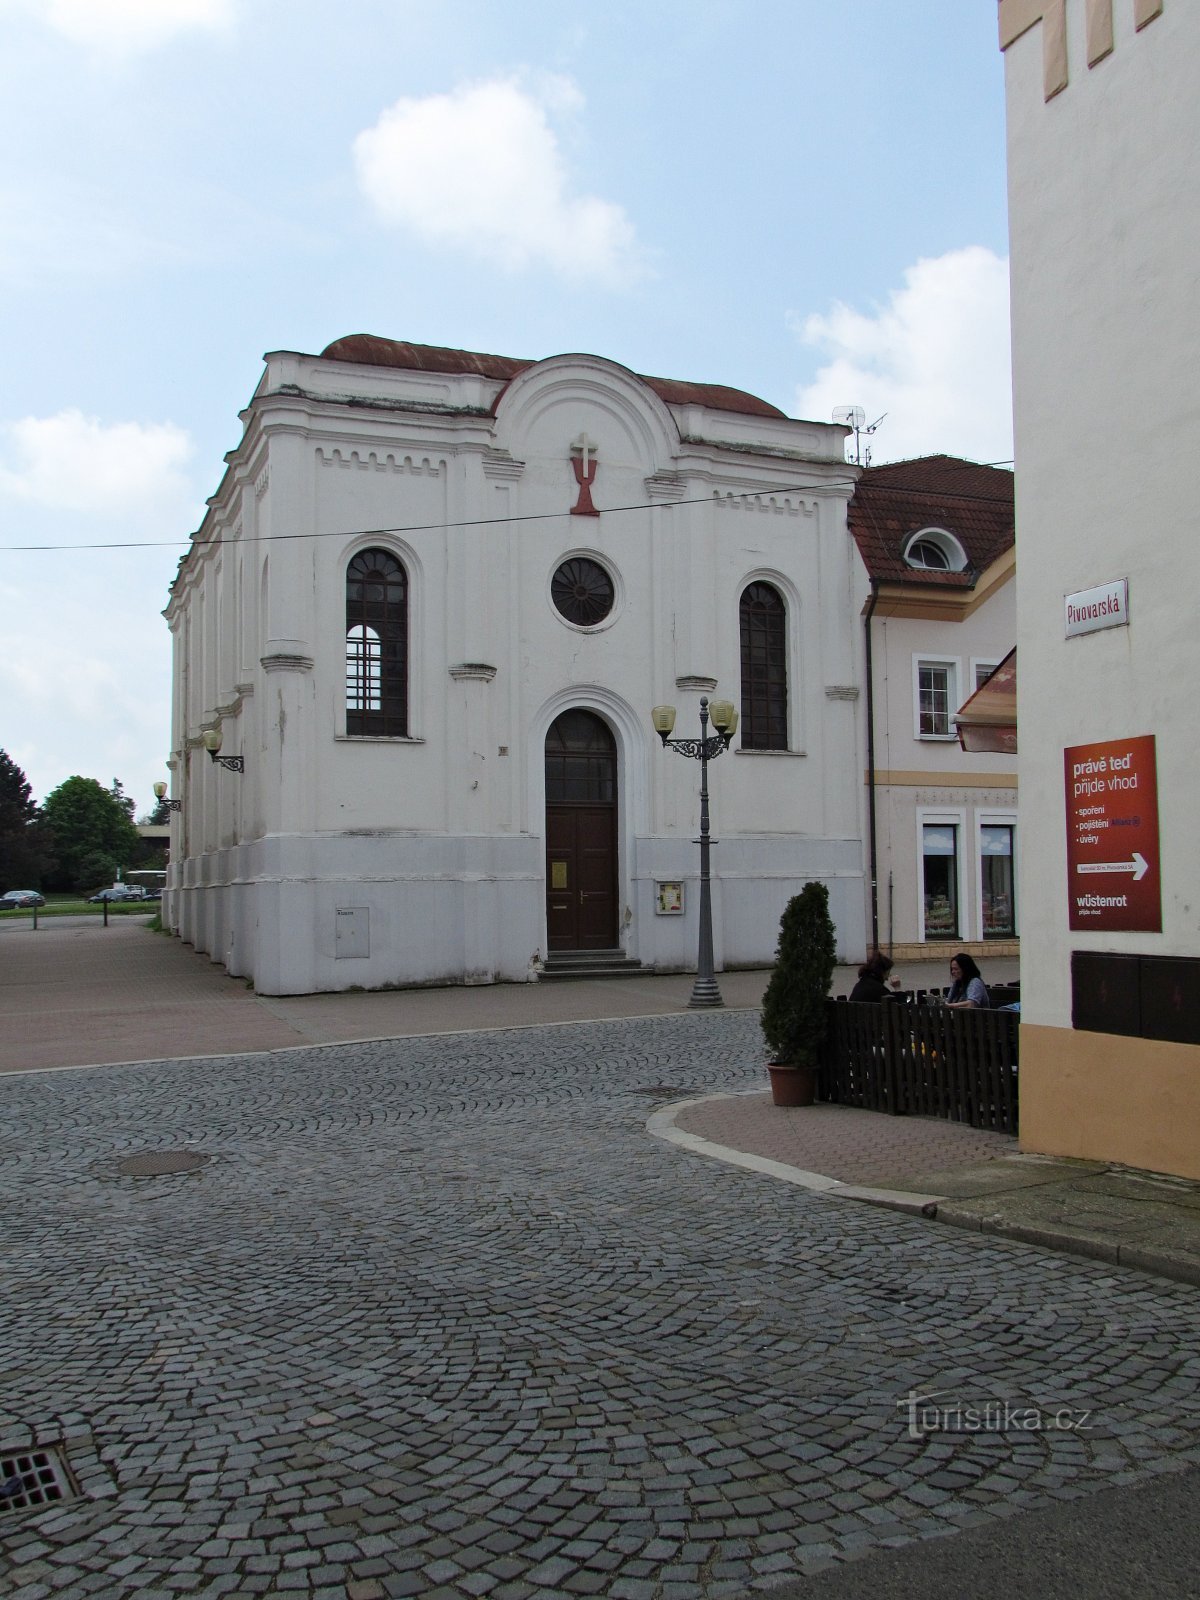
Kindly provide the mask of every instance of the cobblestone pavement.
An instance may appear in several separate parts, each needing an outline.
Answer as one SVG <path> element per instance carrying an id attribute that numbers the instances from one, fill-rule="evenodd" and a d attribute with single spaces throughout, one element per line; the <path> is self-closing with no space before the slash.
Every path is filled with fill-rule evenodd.
<path id="1" fill-rule="evenodd" d="M 753 1015 L 705 1014 L 398 1041 L 160 1065 L 5 1077 L 0 1083 L 0 1374 L 0 1455 L 64 1440 L 81 1498 L 0 1516 L 1 1592 L 18 1597 L 309 1594 L 349 1600 L 611 1596 L 615 1600 L 698 1600 L 760 1588 L 877 1547 L 978 1525 L 1200 1459 L 1200 1298 L 1195 1290 L 817 1195 L 689 1154 L 646 1135 L 645 1118 L 660 1103 L 756 1083 L 762 1054 Z M 919 1410 L 911 1438 L 903 1398 L 914 1390 L 956 1403 L 1089 1413 L 1086 1427 L 963 1432 L 952 1412 Z M 192 1173 L 123 1177 L 123 1158 L 186 1148 L 209 1158 Z"/>

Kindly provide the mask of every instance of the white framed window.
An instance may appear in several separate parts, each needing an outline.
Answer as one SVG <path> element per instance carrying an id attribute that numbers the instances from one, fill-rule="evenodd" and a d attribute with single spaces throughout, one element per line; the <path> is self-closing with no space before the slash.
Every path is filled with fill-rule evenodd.
<path id="1" fill-rule="evenodd" d="M 981 811 L 976 812 L 976 888 L 979 911 L 978 937 L 984 940 L 1016 938 L 1018 934 L 1017 903 L 1017 817 L 1015 811 Z"/>
<path id="2" fill-rule="evenodd" d="M 966 699 L 980 688 L 999 664 L 999 660 L 994 658 L 985 658 L 972 656 L 970 679 Z"/>
<path id="3" fill-rule="evenodd" d="M 966 916 L 964 859 L 965 815 L 963 811 L 917 811 L 917 840 L 919 871 L 920 937 L 922 941 L 961 942 L 966 936 Z"/>
<path id="4" fill-rule="evenodd" d="M 946 530 L 938 527 L 927 527 L 912 535 L 906 543 L 904 554 L 905 562 L 912 568 L 936 571 L 963 571 L 967 565 L 967 556 L 958 539 Z"/>
<path id="5" fill-rule="evenodd" d="M 959 686 L 961 675 L 960 658 L 933 656 L 913 656 L 914 734 L 916 738 L 953 740 L 957 737 L 952 718 L 960 705 Z"/>

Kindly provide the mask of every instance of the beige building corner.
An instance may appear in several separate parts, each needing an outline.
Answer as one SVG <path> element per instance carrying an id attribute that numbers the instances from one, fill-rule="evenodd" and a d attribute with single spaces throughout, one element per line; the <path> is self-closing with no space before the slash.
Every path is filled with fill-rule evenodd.
<path id="1" fill-rule="evenodd" d="M 1195 379 L 1200 342 L 1195 293 L 1200 254 L 1200 102 L 1193 91 L 1200 65 L 1200 8 L 1183 0 L 1000 0 L 1000 43 L 1005 52 L 1010 206 L 1015 434 L 1021 805 L 1025 823 L 1018 885 L 1022 908 L 1022 1141 L 1030 1150 L 1118 1161 L 1194 1177 L 1200 1174 L 1200 865 L 1194 815 L 1196 729 L 1194 596 L 1200 571 L 1193 478 L 1200 428 Z"/>

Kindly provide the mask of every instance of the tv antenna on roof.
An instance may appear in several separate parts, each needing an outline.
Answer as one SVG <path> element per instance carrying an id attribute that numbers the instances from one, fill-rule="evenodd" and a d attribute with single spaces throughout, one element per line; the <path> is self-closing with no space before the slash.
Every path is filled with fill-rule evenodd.
<path id="1" fill-rule="evenodd" d="M 887 414 L 883 414 L 872 424 L 865 426 L 866 413 L 862 406 L 836 406 L 831 414 L 833 422 L 850 428 L 854 434 L 853 457 L 847 456 L 856 465 L 869 467 L 871 460 L 871 450 L 869 444 L 863 449 L 862 438 L 872 436 Z"/>

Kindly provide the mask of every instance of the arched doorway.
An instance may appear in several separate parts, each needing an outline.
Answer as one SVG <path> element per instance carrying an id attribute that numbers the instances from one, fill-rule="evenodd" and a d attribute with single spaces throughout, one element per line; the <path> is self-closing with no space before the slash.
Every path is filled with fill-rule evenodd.
<path id="1" fill-rule="evenodd" d="M 577 708 L 561 713 L 547 733 L 545 748 L 546 825 L 546 889 L 548 950 L 616 949 L 618 940 L 617 849 L 617 762 L 615 741 L 606 723 L 592 712 Z"/>

